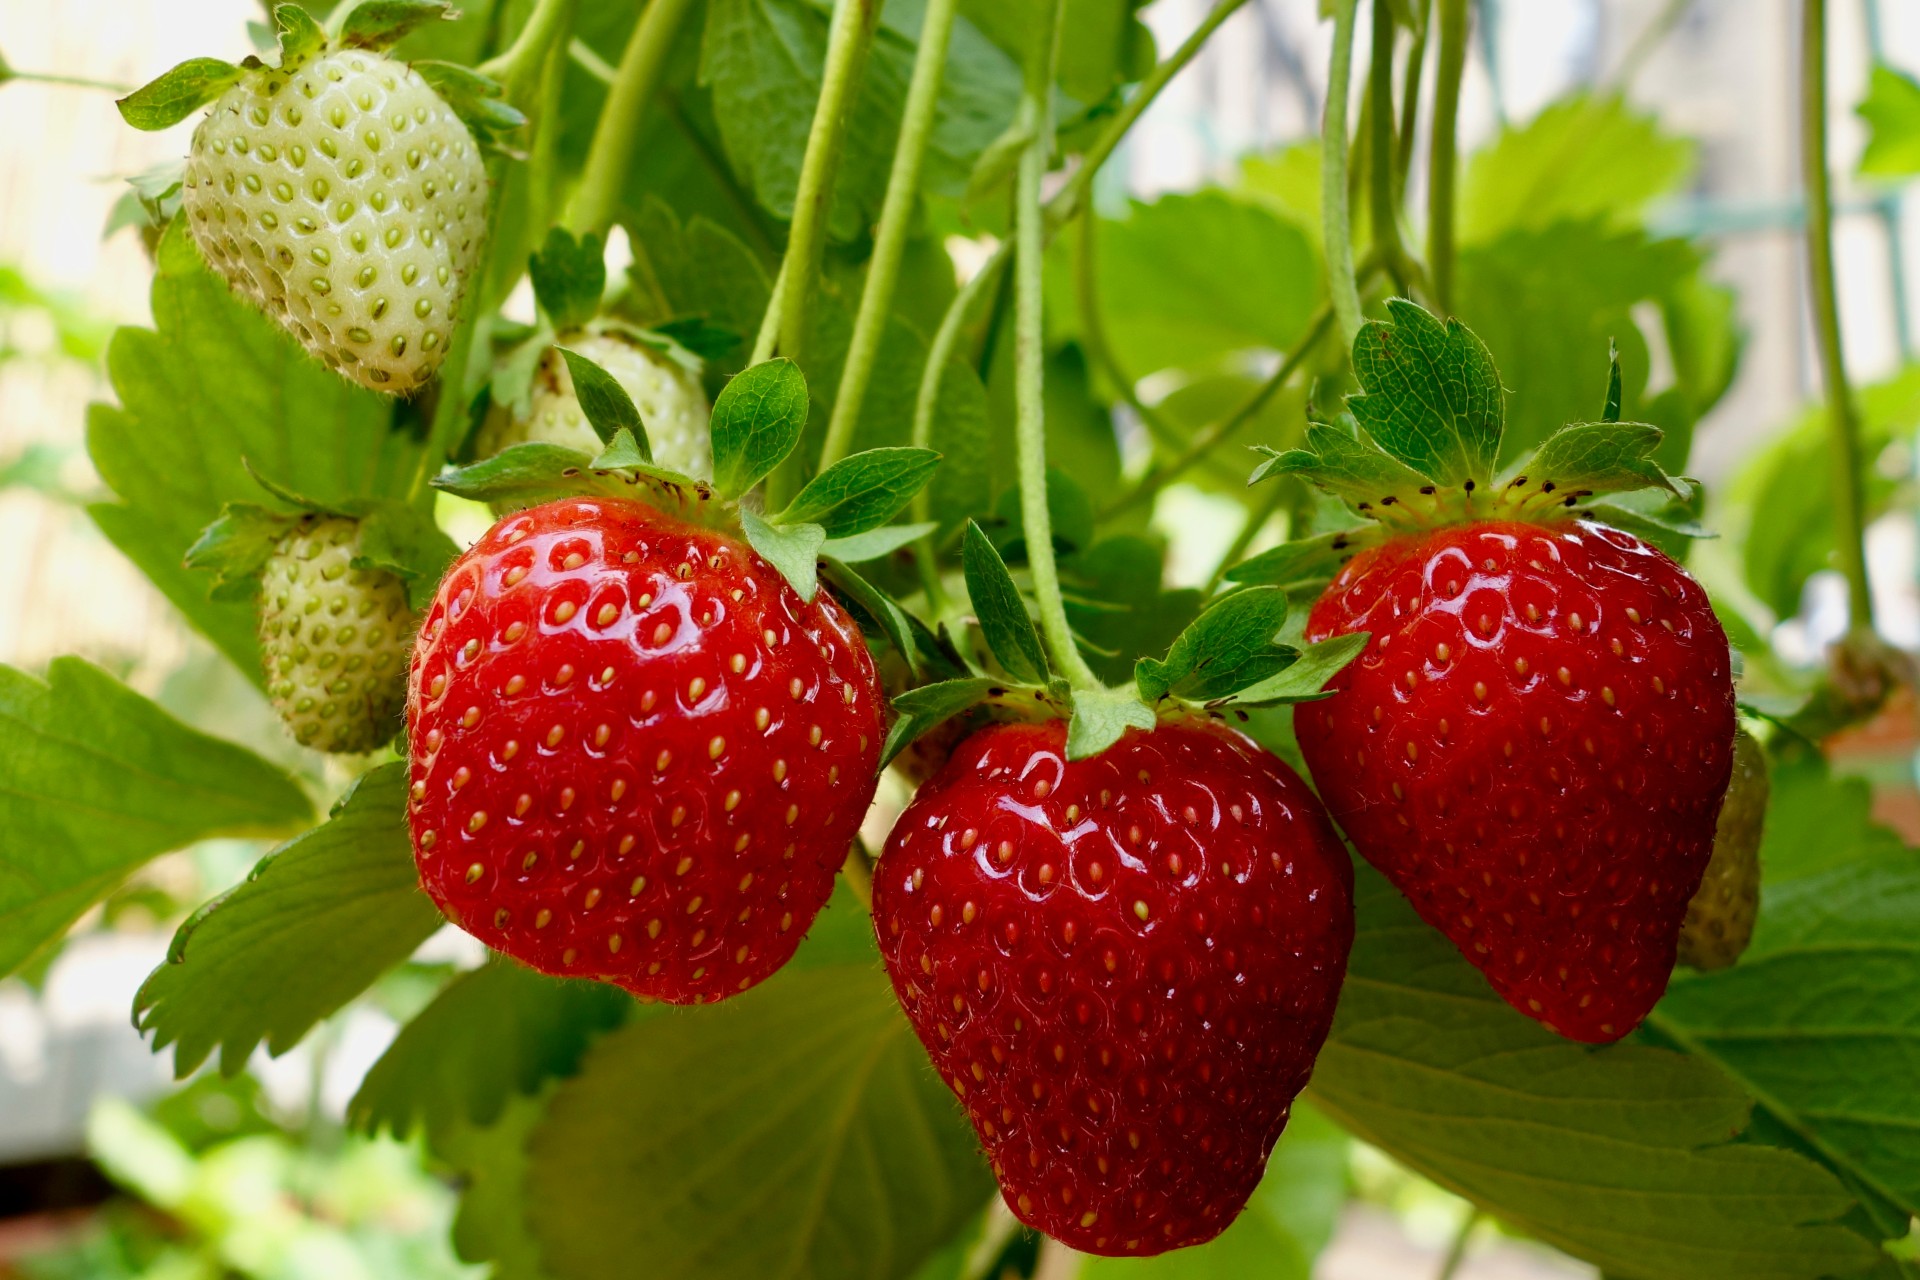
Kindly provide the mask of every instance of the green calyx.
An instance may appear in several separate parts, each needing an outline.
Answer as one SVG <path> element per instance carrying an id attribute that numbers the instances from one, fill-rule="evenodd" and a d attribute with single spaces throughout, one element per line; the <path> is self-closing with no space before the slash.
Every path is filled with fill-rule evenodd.
<path id="1" fill-rule="evenodd" d="M 1365 323 L 1354 342 L 1351 362 L 1362 391 L 1349 397 L 1338 420 L 1309 422 L 1304 448 L 1271 450 L 1248 483 L 1295 475 L 1344 502 L 1359 522 L 1355 528 L 1295 543 L 1242 565 L 1228 575 L 1232 581 L 1295 585 L 1326 575 L 1327 567 L 1384 538 L 1486 519 L 1548 523 L 1581 516 L 1697 537 L 1702 533 L 1686 514 L 1696 494 L 1690 482 L 1668 475 L 1653 458 L 1663 433 L 1649 424 L 1620 422 L 1620 372 L 1615 352 L 1602 421 L 1565 425 L 1524 459 L 1496 472 L 1504 426 L 1503 393 L 1496 368 L 1486 346 L 1458 320 L 1443 322 L 1409 300 L 1391 299 L 1386 320 Z"/>
<path id="2" fill-rule="evenodd" d="M 157 131 L 177 124 L 251 74 L 283 75 L 313 58 L 352 48 L 379 54 L 418 26 L 458 16 L 447 0 L 363 0 L 339 11 L 325 28 L 301 5 L 281 2 L 272 9 L 279 56 L 272 66 L 252 55 L 235 64 L 209 57 L 193 58 L 179 64 L 115 103 L 128 124 L 144 131 Z M 491 78 L 457 64 L 422 60 L 411 65 L 484 144 L 492 144 L 527 122 L 523 114 L 502 100 L 503 87 Z"/>

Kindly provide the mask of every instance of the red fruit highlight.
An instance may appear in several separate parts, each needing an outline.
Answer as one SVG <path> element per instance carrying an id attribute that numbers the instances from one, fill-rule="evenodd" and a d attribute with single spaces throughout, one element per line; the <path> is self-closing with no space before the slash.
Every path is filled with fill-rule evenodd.
<path id="1" fill-rule="evenodd" d="M 871 658 L 855 626 L 824 592 L 810 605 L 743 543 L 632 501 L 583 497 L 553 502 L 504 518 L 447 571 L 414 649 L 408 701 L 413 849 L 424 887 L 449 918 L 488 945 L 544 973 L 609 981 L 645 997 L 686 1004 L 719 999 L 762 981 L 789 960 L 825 900 L 874 792 L 885 705 Z"/>
<path id="2" fill-rule="evenodd" d="M 967 739 L 897 821 L 874 879 L 874 914 L 881 951 L 901 1004 L 935 1065 L 966 1108 L 1011 1208 L 1021 1220 L 1083 1252 L 1136 1257 L 1203 1242 L 1219 1234 L 1245 1206 L 1329 1029 L 1353 937 L 1352 866 L 1316 797 L 1285 765 L 1238 734 L 1211 723 L 1186 721 L 1128 735 L 1095 759 L 1067 762 L 1063 723 L 990 726 Z"/>
<path id="3" fill-rule="evenodd" d="M 1374 636 L 1362 656 L 1328 683 L 1337 696 L 1297 709 L 1295 730 L 1319 791 L 1357 849 L 1405 894 L 1423 918 L 1447 935 L 1511 1005 L 1569 1038 L 1599 1044 L 1619 1039 L 1639 1024 L 1667 987 L 1682 921 L 1712 852 L 1715 820 L 1729 781 L 1735 722 L 1729 651 L 1704 589 L 1667 556 L 1630 535 L 1587 522 L 1555 525 L 1485 522 L 1397 540 L 1354 557 L 1319 600 L 1308 622 L 1310 640 L 1361 630 Z"/>

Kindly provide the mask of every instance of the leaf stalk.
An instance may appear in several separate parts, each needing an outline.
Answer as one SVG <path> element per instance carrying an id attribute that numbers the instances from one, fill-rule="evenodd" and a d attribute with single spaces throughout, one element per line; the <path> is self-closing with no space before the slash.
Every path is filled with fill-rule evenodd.
<path id="1" fill-rule="evenodd" d="M 609 94 L 598 121 L 579 186 L 568 209 L 565 226 L 575 234 L 604 233 L 612 223 L 642 121 L 663 78 L 668 56 L 692 0 L 650 0 L 631 33 Z"/>

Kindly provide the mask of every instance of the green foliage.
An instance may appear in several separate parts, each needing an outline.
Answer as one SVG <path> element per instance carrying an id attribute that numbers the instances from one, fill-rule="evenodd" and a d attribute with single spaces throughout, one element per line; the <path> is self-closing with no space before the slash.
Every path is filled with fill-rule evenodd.
<path id="1" fill-rule="evenodd" d="M 997 550 L 976 523 L 969 523 L 964 537 L 963 561 L 967 590 L 985 642 L 999 665 L 1015 680 L 1030 684 L 1045 683 L 1049 667 L 1038 633 L 1025 602 Z"/>
<path id="2" fill-rule="evenodd" d="M 260 680 L 254 618 L 247 603 L 208 598 L 209 579 L 182 567 L 186 551 L 229 502 L 259 502 L 266 495 L 249 470 L 290 483 L 328 507 L 376 497 L 404 498 L 420 463 L 421 440 L 391 428 L 392 403 L 354 386 L 307 356 L 265 319 L 234 298 L 202 263 L 185 229 L 176 222 L 160 242 L 152 294 L 153 330 L 124 326 L 113 337 L 106 363 L 120 405 L 94 404 L 88 417 L 88 446 L 95 468 L 120 501 L 95 504 L 89 510 L 110 541 L 132 560 L 191 622 L 254 680 Z"/>
<path id="3" fill-rule="evenodd" d="M 1423 924 L 1384 879 L 1363 866 L 1358 872 L 1358 934 L 1334 1028 L 1317 1066 L 1308 1097 L 1343 1127 L 1511 1224 L 1619 1276 L 1642 1280 L 1806 1280 L 1868 1271 L 1879 1253 L 1874 1244 L 1837 1223 L 1854 1202 L 1843 1185 L 1820 1166 L 1778 1147 L 1728 1141 L 1746 1128 L 1751 1101 L 1711 1063 L 1632 1043 L 1596 1050 L 1566 1041 L 1506 1006 L 1446 940 Z"/>
<path id="4" fill-rule="evenodd" d="M 872 449 L 841 460 L 813 478 L 778 517 L 782 523 L 807 522 L 820 523 L 829 538 L 847 538 L 873 530 L 893 518 L 929 480 L 941 460 L 932 450 L 899 447 Z"/>
<path id="5" fill-rule="evenodd" d="M 243 74 L 240 67 L 214 58 L 200 57 L 182 62 L 158 78 L 117 101 L 117 105 L 124 120 L 135 128 L 147 131 L 162 130 L 180 122 L 221 94 Z"/>
<path id="6" fill-rule="evenodd" d="M 1920 84 L 1912 76 L 1884 64 L 1876 64 L 1871 71 L 1867 95 L 1857 107 L 1857 112 L 1868 127 L 1870 137 L 1858 163 L 1861 173 L 1883 177 L 1906 177 L 1920 172 Z"/>
<path id="7" fill-rule="evenodd" d="M 583 325 L 597 313 L 606 284 L 603 238 L 590 233 L 577 239 L 560 227 L 551 228 L 541 249 L 529 256 L 528 273 L 537 302 L 554 328 L 562 331 Z"/>
<path id="8" fill-rule="evenodd" d="M 774 470 L 798 444 L 808 413 L 807 383 L 798 366 L 783 357 L 755 365 L 732 379 L 714 404 L 711 429 L 715 488 L 724 496 L 741 496 Z"/>
<path id="9" fill-rule="evenodd" d="M 590 359 L 564 347 L 558 347 L 568 369 L 582 413 L 604 444 L 611 444 L 618 432 L 626 431 L 642 463 L 652 464 L 652 456 L 648 438 L 638 410 L 628 393 L 613 376 Z"/>
<path id="10" fill-rule="evenodd" d="M 1151 703 L 1171 694 L 1190 701 L 1207 702 L 1227 696 L 1263 680 L 1290 665 L 1298 651 L 1277 641 L 1289 609 L 1286 593 L 1272 588 L 1256 588 L 1231 594 L 1211 606 L 1175 639 L 1164 660 L 1142 657 L 1135 670 L 1140 695 Z"/>
<path id="11" fill-rule="evenodd" d="M 0 723 L 5 723 L 7 749 L 0 752 L 0 953 L 0 974 L 10 973 L 59 937 L 80 915 L 149 858 L 215 836 L 267 835 L 283 832 L 306 819 L 312 811 L 303 793 L 286 775 L 244 749 L 193 731 L 99 669 L 76 658 L 60 658 L 49 667 L 46 683 L 0 665 Z"/>
<path id="12" fill-rule="evenodd" d="M 643 1020 L 608 1035 L 589 1050 L 579 1075 L 560 1085 L 529 1145 L 526 1216 L 555 1280 L 618 1275 L 644 1256 L 651 1277 L 757 1280 L 766 1275 L 904 1275 L 950 1236 L 988 1197 L 992 1188 L 973 1139 L 946 1089 L 932 1073 L 871 962 L 788 975 L 716 1009 Z"/>
<path id="13" fill-rule="evenodd" d="M 987 700 L 991 692 L 1003 686 L 991 677 L 971 676 L 916 687 L 896 697 L 892 704 L 896 715 L 883 750 L 881 763 L 883 767 L 915 740 L 947 720 Z"/>
<path id="14" fill-rule="evenodd" d="M 329 821 L 289 842 L 261 861 L 244 884 L 200 909 L 176 933 L 167 960 L 143 985 L 134 1003 L 139 1027 L 152 1034 L 156 1052 L 174 1044 L 176 1073 L 184 1078 L 218 1048 L 223 1073 L 239 1072 L 258 1043 L 278 1055 L 405 958 L 442 923 L 432 903 L 421 894 L 404 823 L 406 766 L 392 762 L 363 775 L 337 805 Z"/>
<path id="15" fill-rule="evenodd" d="M 750 545 L 786 579 L 803 601 L 811 601 L 817 592 L 817 558 L 826 539 L 826 532 L 820 525 L 812 523 L 771 524 L 744 507 L 740 513 L 743 530 Z"/>

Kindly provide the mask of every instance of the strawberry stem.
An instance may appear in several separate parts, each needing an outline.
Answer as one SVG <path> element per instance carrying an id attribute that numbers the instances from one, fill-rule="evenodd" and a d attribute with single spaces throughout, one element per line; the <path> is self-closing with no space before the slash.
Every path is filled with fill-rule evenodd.
<path id="1" fill-rule="evenodd" d="M 787 247 L 749 363 L 759 363 L 779 352 L 796 359 L 802 350 L 808 297 L 824 249 L 838 167 L 856 93 L 877 28 L 880 0 L 836 0 L 828 33 L 822 84 L 802 161 Z"/>
<path id="2" fill-rule="evenodd" d="M 1014 306 L 1016 434 L 1023 532 L 1040 624 L 1055 662 L 1076 690 L 1101 687 L 1075 643 L 1064 610 L 1053 546 L 1047 484 L 1044 391 L 1043 268 L 1046 235 L 1040 189 L 1053 144 L 1051 87 L 1058 46 L 1059 17 L 1066 0 L 1056 0 L 1047 6 L 1032 48 L 1028 51 L 1019 119 L 1030 135 L 1021 154 L 1016 179 Z"/>
<path id="3" fill-rule="evenodd" d="M 525 107 L 527 100 L 529 83 L 540 74 L 554 45 L 571 27 L 576 0 L 539 0 L 508 49 L 482 63 L 477 70 L 500 82 L 507 100 L 517 106 Z"/>
<path id="4" fill-rule="evenodd" d="M 1457 116 L 1467 48 L 1468 22 L 1468 0 L 1438 0 L 1439 43 L 1429 157 L 1427 255 L 1433 305 L 1442 317 L 1451 316 L 1455 243 L 1455 182 L 1457 174 Z"/>
<path id="5" fill-rule="evenodd" d="M 612 87 L 597 123 L 581 181 L 565 218 L 567 229 L 577 233 L 604 233 L 611 224 L 642 120 L 662 79 L 669 53 L 692 0 L 650 0 L 631 33 Z"/>
<path id="6" fill-rule="evenodd" d="M 866 280 L 820 458 L 821 470 L 840 460 L 849 450 L 894 296 L 903 251 L 911 225 L 925 155 L 930 140 L 957 0 L 929 0 L 925 11 L 899 137 L 882 206 Z"/>
<path id="7" fill-rule="evenodd" d="M 1362 317 L 1354 266 L 1348 186 L 1349 172 L 1348 102 L 1357 0 L 1333 0 L 1334 28 L 1322 133 L 1322 214 L 1331 306 L 1343 338 L 1343 349 L 1350 349 L 1361 327 Z"/>
<path id="8" fill-rule="evenodd" d="M 1845 366 L 1833 262 L 1831 193 L 1828 166 L 1825 0 L 1805 0 L 1803 8 L 1800 121 L 1802 133 L 1803 180 L 1806 190 L 1808 264 L 1829 429 L 1836 545 L 1849 589 L 1849 616 L 1852 629 L 1870 632 L 1875 624 L 1864 546 L 1862 455 L 1858 417 Z"/>
<path id="9" fill-rule="evenodd" d="M 1399 234 L 1395 164 L 1395 119 L 1393 97 L 1393 58 L 1398 28 L 1385 0 L 1373 0 L 1370 69 L 1368 86 L 1371 109 L 1368 122 L 1370 130 L 1368 158 L 1369 205 L 1374 253 L 1382 260 L 1393 280 L 1397 293 L 1407 293 L 1406 253 Z"/>

